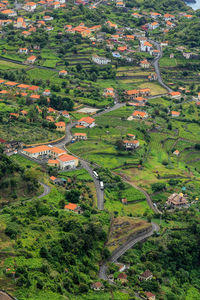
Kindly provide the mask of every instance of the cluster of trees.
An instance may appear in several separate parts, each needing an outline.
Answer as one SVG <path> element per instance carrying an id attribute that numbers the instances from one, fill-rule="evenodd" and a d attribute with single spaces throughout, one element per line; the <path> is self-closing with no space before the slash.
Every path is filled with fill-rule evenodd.
<path id="1" fill-rule="evenodd" d="M 60 294 L 86 292 L 90 289 L 90 285 L 95 275 L 98 271 L 98 267 L 97 260 L 108 255 L 108 251 L 104 251 L 103 247 L 107 237 L 106 228 L 109 224 L 109 217 L 105 214 L 97 214 L 96 210 L 91 210 L 91 215 L 87 216 L 66 213 L 59 209 L 55 203 L 52 207 L 46 200 L 41 201 L 37 200 L 25 204 L 20 208 L 11 209 L 7 208 L 4 212 L 9 215 L 9 220 L 6 227 L 5 233 L 15 241 L 16 253 L 20 253 L 24 262 L 23 266 L 15 264 L 16 278 L 16 283 L 19 289 L 23 289 L 24 296 L 35 289 L 47 289 Z M 38 237 L 27 246 L 23 243 L 24 235 L 34 229 L 34 235 Z M 41 266 L 34 267 L 29 265 L 30 258 L 35 258 L 42 262 Z M 66 197 L 74 199 L 74 195 L 68 193 Z"/>
<path id="2" fill-rule="evenodd" d="M 3 198 L 8 200 L 12 199 L 16 199 L 21 191 L 22 189 L 24 197 L 25 196 L 32 195 L 37 191 L 38 187 L 39 187 L 38 182 L 31 172 L 30 170 L 26 170 L 22 167 L 16 163 L 12 161 L 9 157 L 4 154 L 3 153 L 3 149 L 1 146 L 0 151 L 0 185 L 1 193 L 4 197 Z"/>

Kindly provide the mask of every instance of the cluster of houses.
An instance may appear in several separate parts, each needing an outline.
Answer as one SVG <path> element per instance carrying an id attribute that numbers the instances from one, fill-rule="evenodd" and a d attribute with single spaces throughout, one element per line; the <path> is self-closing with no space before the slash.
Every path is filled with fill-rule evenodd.
<path id="1" fill-rule="evenodd" d="M 128 90 L 124 92 L 124 96 L 127 101 L 128 101 L 128 105 L 133 106 L 146 106 L 144 105 L 148 102 L 147 101 L 146 97 L 149 97 L 150 95 L 150 90 L 149 88 L 146 88 L 142 89 L 138 89 Z"/>
<path id="2" fill-rule="evenodd" d="M 59 169 L 64 170 L 69 169 L 73 169 L 77 167 L 79 162 L 79 159 L 73 156 L 66 153 L 66 151 L 59 148 L 48 145 L 40 145 L 42 146 L 38 146 L 29 148 L 25 148 L 21 150 L 21 153 L 33 159 L 39 159 L 46 158 L 49 166 L 58 168 Z"/>
<path id="3" fill-rule="evenodd" d="M 114 264 L 118 267 L 118 271 L 119 273 L 115 279 L 113 274 L 108 275 L 108 278 L 109 282 L 113 284 L 114 282 L 120 284 L 124 286 L 128 283 L 128 277 L 125 271 L 129 268 L 129 266 L 121 263 L 116 263 Z M 148 281 L 152 279 L 153 277 L 153 275 L 151 271 L 147 269 L 142 274 L 138 276 L 138 279 L 141 281 Z M 140 298 L 146 300 L 156 300 L 156 295 L 150 292 L 145 292 L 142 294 L 141 292 L 140 297 Z M 104 290 L 104 286 L 102 282 L 99 281 L 92 283 L 91 288 L 95 291 L 102 291 Z"/>
<path id="4" fill-rule="evenodd" d="M 47 97 L 51 95 L 51 91 L 49 89 L 45 89 L 44 91 L 39 94 L 40 87 L 39 86 L 17 83 L 18 82 L 9 81 L 2 79 L 0 79 L 0 96 L 3 97 L 10 97 L 10 95 L 17 96 L 27 97 L 27 100 L 34 102 L 38 100 L 39 100 L 41 95 Z"/>

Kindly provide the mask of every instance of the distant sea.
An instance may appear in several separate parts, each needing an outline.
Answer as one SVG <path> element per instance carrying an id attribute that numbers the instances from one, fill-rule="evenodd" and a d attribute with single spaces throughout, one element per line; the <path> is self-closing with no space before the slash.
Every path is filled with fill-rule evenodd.
<path id="1" fill-rule="evenodd" d="M 196 0 L 196 3 L 189 3 L 185 1 L 187 5 L 194 9 L 195 10 L 200 9 L 200 0 Z"/>

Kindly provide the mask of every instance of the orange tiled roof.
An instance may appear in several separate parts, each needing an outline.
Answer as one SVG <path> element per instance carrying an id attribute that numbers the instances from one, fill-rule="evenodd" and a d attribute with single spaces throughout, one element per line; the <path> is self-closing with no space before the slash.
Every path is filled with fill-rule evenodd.
<path id="1" fill-rule="evenodd" d="M 67 206 L 66 204 L 64 208 L 66 209 L 73 210 L 73 211 L 77 208 L 77 204 L 71 203 L 70 202 Z"/>
<path id="2" fill-rule="evenodd" d="M 65 154 L 61 154 L 63 155 L 60 155 L 58 159 L 63 162 L 75 160 L 77 160 L 79 159 L 71 155 Z"/>
<path id="3" fill-rule="evenodd" d="M 39 146 L 32 148 L 23 149 L 23 151 L 28 152 L 33 154 L 46 151 L 48 150 L 52 150 L 51 149 L 50 147 L 46 145 L 41 145 L 43 146 Z"/>
<path id="4" fill-rule="evenodd" d="M 85 122 L 89 124 L 91 124 L 96 120 L 90 117 L 84 117 L 82 118 L 77 122 Z"/>

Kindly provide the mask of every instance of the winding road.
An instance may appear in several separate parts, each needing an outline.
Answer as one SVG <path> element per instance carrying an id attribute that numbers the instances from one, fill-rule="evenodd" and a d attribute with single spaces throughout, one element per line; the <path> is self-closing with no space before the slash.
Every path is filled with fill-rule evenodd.
<path id="1" fill-rule="evenodd" d="M 155 41 L 151 40 L 148 41 L 153 44 L 157 49 L 157 50 L 161 51 L 159 53 L 154 60 L 153 63 L 154 68 L 158 78 L 158 81 L 162 87 L 163 86 L 168 92 L 172 92 L 172 89 L 165 84 L 162 79 L 159 66 L 159 61 L 162 57 L 163 54 L 162 49 L 159 43 Z"/>
<path id="2" fill-rule="evenodd" d="M 39 182 L 41 186 L 42 185 L 44 189 L 44 190 L 42 194 L 38 196 L 39 199 L 49 194 L 51 190 L 50 186 L 47 185 L 41 182 Z"/>
<path id="3" fill-rule="evenodd" d="M 113 255 L 111 255 L 109 259 L 100 266 L 99 275 L 100 278 L 104 280 L 108 280 L 107 273 L 106 275 L 107 267 L 107 262 L 116 262 L 125 252 L 131 248 L 137 243 L 142 241 L 148 238 L 153 235 L 154 232 L 158 232 L 159 231 L 159 227 L 157 224 L 153 223 L 150 224 L 152 224 L 152 228 L 150 232 L 146 233 L 143 234 L 127 242 L 116 250 L 115 251 Z"/>

